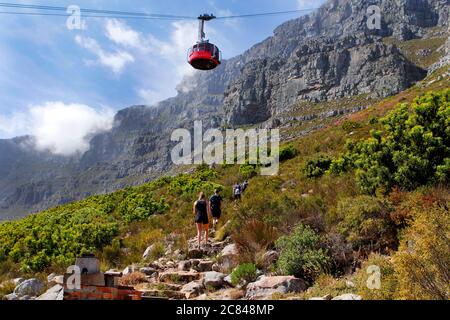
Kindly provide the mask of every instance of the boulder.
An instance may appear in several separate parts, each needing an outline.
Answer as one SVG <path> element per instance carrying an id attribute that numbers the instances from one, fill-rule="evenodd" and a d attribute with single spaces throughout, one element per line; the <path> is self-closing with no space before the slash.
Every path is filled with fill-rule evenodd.
<path id="1" fill-rule="evenodd" d="M 227 288 L 229 289 L 225 289 L 210 293 L 205 297 L 204 296 L 203 300 L 238 300 L 242 299 L 245 295 L 245 291 L 233 288 Z"/>
<path id="2" fill-rule="evenodd" d="M 34 297 L 40 295 L 45 288 L 45 286 L 43 282 L 37 279 L 33 278 L 33 279 L 26 280 L 21 283 L 15 288 L 14 293 L 16 295 L 20 297 L 26 296 L 28 295 Z"/>
<path id="3" fill-rule="evenodd" d="M 358 295 L 349 293 L 350 294 L 344 294 L 336 297 L 331 300 L 362 300 L 362 297 Z"/>
<path id="4" fill-rule="evenodd" d="M 203 260 L 199 261 L 198 265 L 194 267 L 195 270 L 199 272 L 205 272 L 212 271 L 212 267 L 214 264 L 214 262 L 209 260 Z"/>
<path id="5" fill-rule="evenodd" d="M 266 268 L 268 268 L 279 259 L 279 253 L 276 251 L 272 250 L 265 253 L 262 258 L 263 260 L 263 266 Z"/>
<path id="6" fill-rule="evenodd" d="M 56 276 L 56 273 L 51 273 L 51 274 L 47 276 L 47 282 L 50 283 L 51 283 Z"/>
<path id="7" fill-rule="evenodd" d="M 127 275 L 135 272 L 135 270 L 134 266 L 127 266 L 122 272 L 123 275 Z"/>
<path id="8" fill-rule="evenodd" d="M 188 258 L 193 259 L 197 259 L 202 257 L 203 255 L 203 251 L 201 249 L 195 248 L 190 248 L 188 252 Z"/>
<path id="9" fill-rule="evenodd" d="M 150 255 L 154 248 L 154 244 L 153 244 L 148 247 L 146 249 L 143 254 L 142 258 L 145 260 L 145 259 L 149 258 Z"/>
<path id="10" fill-rule="evenodd" d="M 204 288 L 203 284 L 199 281 L 193 281 L 183 286 L 180 292 L 185 294 L 186 299 L 191 299 L 197 297 L 204 292 Z"/>
<path id="11" fill-rule="evenodd" d="M 17 286 L 26 280 L 23 278 L 16 278 L 12 280 L 13 284 L 16 286 Z"/>
<path id="12" fill-rule="evenodd" d="M 208 287 L 219 288 L 223 285 L 224 279 L 226 275 L 225 274 L 213 271 L 209 271 L 211 272 L 207 272 L 204 274 L 203 283 L 205 287 Z"/>
<path id="13" fill-rule="evenodd" d="M 61 285 L 63 285 L 64 280 L 64 276 L 55 274 L 54 272 L 47 277 L 48 286 L 51 287 L 52 287 L 58 284 Z"/>
<path id="14" fill-rule="evenodd" d="M 63 300 L 64 294 L 64 289 L 62 285 L 57 284 L 48 290 L 43 294 L 40 296 L 39 296 L 37 300 L 43 300 L 52 301 L 59 300 Z"/>
<path id="15" fill-rule="evenodd" d="M 4 298 L 9 301 L 19 300 L 19 298 L 16 294 L 12 293 L 13 294 L 6 295 Z"/>
<path id="16" fill-rule="evenodd" d="M 178 264 L 178 270 L 181 271 L 189 271 L 191 269 L 191 265 L 192 265 L 191 261 L 187 260 L 183 261 L 180 261 Z"/>
<path id="17" fill-rule="evenodd" d="M 238 262 L 238 252 L 235 244 L 230 244 L 225 247 L 221 252 L 219 259 L 219 263 L 222 270 L 231 270 L 237 266 Z"/>
<path id="18" fill-rule="evenodd" d="M 246 294 L 246 299 L 256 300 L 259 299 L 271 299 L 273 294 L 276 293 L 286 294 L 287 293 L 297 293 L 303 291 L 307 289 L 307 285 L 303 280 L 296 278 L 292 276 L 261 276 L 257 281 L 252 283 L 248 284 Z"/>
<path id="19" fill-rule="evenodd" d="M 156 271 L 157 273 L 157 270 L 153 268 L 149 267 L 142 267 L 144 268 L 140 268 L 139 271 L 147 276 L 152 276 Z"/>
<path id="20" fill-rule="evenodd" d="M 229 275 L 225 277 L 224 280 L 225 284 L 229 285 L 230 286 L 234 287 L 234 286 L 231 279 L 231 275 Z"/>

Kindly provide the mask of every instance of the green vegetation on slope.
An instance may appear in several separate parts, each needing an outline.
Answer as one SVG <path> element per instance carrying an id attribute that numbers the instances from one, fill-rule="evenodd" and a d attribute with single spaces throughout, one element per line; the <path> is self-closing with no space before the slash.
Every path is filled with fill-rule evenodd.
<path id="1" fill-rule="evenodd" d="M 192 218 L 192 203 L 200 190 L 212 194 L 213 188 L 222 187 L 225 200 L 224 221 L 232 221 L 216 235 L 231 234 L 240 252 L 241 267 L 238 279 L 254 278 L 254 267 L 275 272 L 295 274 L 314 284 L 311 291 L 316 295 L 345 291 L 345 283 L 339 277 L 354 277 L 355 290 L 366 298 L 442 298 L 447 289 L 443 280 L 450 265 L 447 257 L 449 238 L 448 224 L 450 196 L 448 186 L 446 160 L 448 150 L 449 90 L 450 84 L 448 78 L 441 77 L 441 70 L 413 88 L 374 105 L 366 110 L 336 121 L 333 125 L 288 143 L 278 177 L 251 176 L 250 185 L 238 207 L 231 204 L 231 185 L 248 177 L 252 170 L 244 166 L 224 166 L 213 170 L 201 165 L 194 173 L 162 178 L 148 184 L 58 207 L 19 221 L 0 224 L 0 276 L 8 277 L 21 266 L 23 272 L 47 271 L 73 263 L 74 256 L 86 251 L 94 252 L 102 258 L 103 268 L 122 267 L 140 260 L 146 247 L 156 243 L 152 258 L 163 255 L 165 237 L 174 235 L 177 240 L 175 249 L 186 251 L 187 239 L 195 234 Z M 401 166 L 387 166 L 388 180 L 379 179 L 374 188 L 384 192 L 368 192 L 358 177 L 358 171 L 367 168 L 354 163 L 338 173 L 326 173 L 332 159 L 341 159 L 350 152 L 375 167 L 384 165 L 387 157 Z M 366 266 L 373 262 L 379 264 L 383 273 L 383 285 L 381 291 L 367 291 L 364 285 L 367 279 Z M 369 148 L 364 155 L 357 149 L 346 149 L 346 141 L 351 139 L 354 145 L 371 143 L 377 131 L 382 133 L 378 141 L 385 152 L 381 158 Z M 280 263 L 270 266 L 264 265 L 263 253 L 274 248 L 282 251 Z M 417 171 L 408 161 L 419 157 L 418 163 L 429 173 L 426 179 L 417 180 Z M 416 240 L 411 251 L 410 237 Z M 435 218 L 427 221 L 428 213 Z M 413 103 L 413 98 L 424 95 Z M 434 242 L 434 251 L 428 251 Z M 411 264 L 417 269 L 407 269 Z"/>

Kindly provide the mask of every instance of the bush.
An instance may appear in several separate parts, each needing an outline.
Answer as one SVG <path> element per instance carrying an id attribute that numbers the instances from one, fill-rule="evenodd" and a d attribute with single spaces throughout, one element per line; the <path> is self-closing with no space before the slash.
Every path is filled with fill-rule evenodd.
<path id="1" fill-rule="evenodd" d="M 119 207 L 119 212 L 125 222 L 129 223 L 135 221 L 142 221 L 147 219 L 151 216 L 158 213 L 163 213 L 170 207 L 165 203 L 165 199 L 162 197 L 157 201 L 155 201 L 151 193 L 139 193 L 135 191 L 131 191 L 125 198 L 122 202 Z"/>
<path id="2" fill-rule="evenodd" d="M 355 284 L 358 290 L 358 294 L 361 295 L 364 300 L 393 300 L 398 298 L 398 278 L 393 265 L 391 257 L 377 254 L 372 254 L 362 265 L 355 275 Z M 380 288 L 375 287 L 377 283 L 373 280 L 377 277 L 376 271 L 379 271 Z"/>
<path id="3" fill-rule="evenodd" d="M 333 232 L 329 232 L 324 239 L 324 243 L 331 259 L 330 266 L 330 274 L 337 276 L 341 276 L 350 273 L 352 270 L 354 259 L 354 255 L 352 246 L 350 243 L 346 242 L 344 237 L 340 234 Z"/>
<path id="4" fill-rule="evenodd" d="M 332 160 L 331 158 L 324 156 L 320 156 L 316 158 L 308 161 L 307 162 L 304 167 L 303 170 L 304 175 L 309 178 L 317 178 L 323 176 L 330 167 Z"/>
<path id="5" fill-rule="evenodd" d="M 437 205 L 432 208 L 416 213 L 414 221 L 410 225 L 403 234 L 399 250 L 394 257 L 394 262 L 395 268 L 398 274 L 400 287 L 400 296 L 404 299 L 419 299 L 446 300 L 450 299 L 450 226 L 450 214 L 449 208 L 445 205 L 441 206 Z"/>
<path id="6" fill-rule="evenodd" d="M 232 284 L 236 286 L 240 284 L 247 284 L 256 281 L 257 277 L 258 277 L 257 270 L 256 266 L 253 264 L 242 264 L 237 267 L 234 270 L 231 275 L 231 278 Z"/>
<path id="7" fill-rule="evenodd" d="M 242 164 L 239 169 L 239 173 L 241 174 L 244 179 L 249 179 L 257 175 L 256 165 L 248 164 Z"/>
<path id="8" fill-rule="evenodd" d="M 429 93 L 415 99 L 412 105 L 404 104 L 400 105 L 386 117 L 381 120 L 384 126 L 384 132 L 378 131 L 372 131 L 372 137 L 354 144 L 350 143 L 348 147 L 348 152 L 332 164 L 332 171 L 337 172 L 356 168 L 356 178 L 361 190 L 369 194 L 374 194 L 379 189 L 388 193 L 395 185 L 408 190 L 414 190 L 420 186 L 438 183 L 449 183 L 450 176 L 450 89 L 437 93 Z"/>
<path id="9" fill-rule="evenodd" d="M 278 237 L 278 232 L 274 228 L 259 220 L 250 220 L 241 228 L 235 231 L 232 236 L 233 239 L 236 244 L 239 255 L 239 260 L 242 262 L 250 262 L 255 264 L 260 267 L 263 267 L 262 257 L 269 249 L 273 248 Z"/>
<path id="10" fill-rule="evenodd" d="M 211 181 L 212 180 L 218 177 L 218 172 L 206 166 L 199 166 L 196 170 L 194 174 L 180 174 L 175 177 L 171 180 L 168 188 L 171 193 L 176 196 L 181 196 L 186 199 L 191 199 L 196 197 L 200 191 L 202 191 L 208 194 L 212 194 L 215 189 L 220 189 L 224 187 Z"/>
<path id="11" fill-rule="evenodd" d="M 298 151 L 295 147 L 291 145 L 286 145 L 288 146 L 281 147 L 280 150 L 279 155 L 279 159 L 280 161 L 284 161 L 292 159 L 296 157 L 298 153 Z"/>
<path id="12" fill-rule="evenodd" d="M 329 221 L 332 225 L 337 224 L 337 231 L 345 237 L 346 241 L 352 244 L 353 248 L 359 251 L 361 250 L 366 253 L 371 251 L 394 247 L 396 243 L 396 232 L 394 224 L 390 221 L 390 207 L 382 200 L 369 196 L 359 196 L 354 198 L 346 198 L 338 202 L 337 207 L 329 212 Z"/>
<path id="13" fill-rule="evenodd" d="M 342 124 L 342 129 L 348 133 L 352 132 L 353 131 L 362 127 L 363 126 L 359 123 L 354 121 L 348 120 Z"/>
<path id="14" fill-rule="evenodd" d="M 278 267 L 282 273 L 296 276 L 305 280 L 310 283 L 313 283 L 316 278 L 321 274 L 326 271 L 330 263 L 330 259 L 325 249 L 321 247 L 321 237 L 313 230 L 308 226 L 300 224 L 294 228 L 294 230 L 291 235 L 281 237 L 276 243 L 276 245 L 281 252 L 278 262 Z"/>
<path id="15" fill-rule="evenodd" d="M 308 288 L 308 290 L 300 294 L 300 298 L 306 300 L 315 297 L 323 297 L 327 295 L 330 295 L 334 297 L 344 294 L 349 293 L 350 290 L 346 284 L 346 279 L 334 279 L 331 275 L 323 274 L 318 277 L 314 283 L 313 287 Z"/>
<path id="16" fill-rule="evenodd" d="M 121 252 L 121 245 L 119 240 L 118 239 L 114 239 L 112 243 L 112 245 L 106 246 L 103 248 L 102 253 L 104 260 L 109 264 L 116 266 L 119 264 L 119 260 Z"/>

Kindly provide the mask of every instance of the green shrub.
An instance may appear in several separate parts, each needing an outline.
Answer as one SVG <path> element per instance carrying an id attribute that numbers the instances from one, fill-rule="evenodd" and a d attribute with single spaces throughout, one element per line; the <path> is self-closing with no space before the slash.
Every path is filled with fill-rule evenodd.
<path id="1" fill-rule="evenodd" d="M 256 165 L 248 164 L 242 164 L 239 169 L 239 173 L 241 174 L 244 179 L 249 179 L 257 175 L 257 172 Z"/>
<path id="2" fill-rule="evenodd" d="M 247 284 L 255 281 L 258 277 L 257 270 L 256 266 L 253 264 L 242 264 L 237 267 L 234 270 L 231 275 L 231 278 L 232 284 L 236 286 L 240 284 Z"/>
<path id="3" fill-rule="evenodd" d="M 177 196 L 181 196 L 187 199 L 195 198 L 201 191 L 212 194 L 215 189 L 224 187 L 216 183 L 212 182 L 212 180 L 218 177 L 218 172 L 206 166 L 199 166 L 196 170 L 194 174 L 181 174 L 171 179 L 170 183 L 168 188 L 171 193 Z"/>
<path id="4" fill-rule="evenodd" d="M 347 241 L 352 244 L 354 250 L 362 250 L 366 252 L 385 249 L 385 247 L 393 247 L 396 242 L 396 234 L 394 226 L 390 219 L 391 208 L 385 202 L 374 197 L 364 195 L 352 198 L 346 198 L 339 201 L 335 209 L 329 211 L 329 223 L 332 225 L 337 225 L 337 231 L 344 236 Z"/>
<path id="5" fill-rule="evenodd" d="M 307 162 L 304 167 L 303 170 L 304 175 L 309 178 L 316 178 L 320 177 L 325 174 L 327 170 L 329 170 L 330 166 L 332 162 L 332 159 L 326 156 L 320 156 L 316 158 L 308 161 Z"/>
<path id="6" fill-rule="evenodd" d="M 348 120 L 342 124 L 342 129 L 347 132 L 349 133 L 353 131 L 362 127 L 363 126 L 359 123 L 354 121 Z"/>
<path id="7" fill-rule="evenodd" d="M 404 104 L 400 105 L 381 121 L 384 126 L 384 131 L 372 131 L 371 138 L 355 143 L 349 144 L 347 153 L 331 165 L 332 172 L 338 172 L 355 168 L 358 185 L 365 193 L 374 194 L 379 189 L 388 193 L 395 185 L 408 190 L 413 190 L 420 186 L 438 183 L 448 183 L 450 179 L 450 89 L 437 93 L 431 92 L 415 99 L 412 105 Z"/>
<path id="8" fill-rule="evenodd" d="M 280 161 L 284 161 L 292 159 L 297 156 L 298 152 L 298 151 L 295 147 L 291 145 L 286 145 L 288 146 L 281 147 L 279 153 L 279 159 Z"/>
<path id="9" fill-rule="evenodd" d="M 122 202 L 119 207 L 119 212 L 124 220 L 125 222 L 129 223 L 135 221 L 142 221 L 147 219 L 151 216 L 158 213 L 163 213 L 170 207 L 165 203 L 165 199 L 162 197 L 157 201 L 155 201 L 152 193 L 146 193 L 130 192 L 125 198 Z"/>
<path id="10" fill-rule="evenodd" d="M 318 276 L 326 271 L 330 263 L 330 259 L 325 249 L 321 247 L 321 237 L 313 230 L 308 226 L 298 224 L 290 235 L 284 236 L 277 240 L 276 245 L 281 252 L 278 262 L 278 267 L 282 273 L 296 276 L 305 280 L 310 283 L 313 283 Z"/>

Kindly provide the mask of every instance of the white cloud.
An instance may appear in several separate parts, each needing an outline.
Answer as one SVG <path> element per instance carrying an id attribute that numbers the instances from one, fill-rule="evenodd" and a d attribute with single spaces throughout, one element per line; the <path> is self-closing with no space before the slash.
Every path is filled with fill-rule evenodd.
<path id="1" fill-rule="evenodd" d="M 124 23 L 116 19 L 108 19 L 105 26 L 106 30 L 106 35 L 109 39 L 115 43 L 120 45 L 133 47 L 137 47 L 141 45 L 141 33 L 137 32 Z"/>
<path id="2" fill-rule="evenodd" d="M 306 0 L 297 0 L 297 5 L 299 9 L 308 9 L 312 7 L 310 2 L 312 1 Z"/>
<path id="3" fill-rule="evenodd" d="M 14 114 L 9 117 L 0 117 L 0 132 L 10 137 L 29 134 L 35 137 L 35 149 L 42 151 L 49 151 L 55 154 L 68 156 L 77 153 L 83 153 L 89 150 L 89 140 L 94 134 L 111 129 L 113 124 L 114 112 L 109 109 L 98 111 L 88 106 L 80 104 L 65 104 L 62 102 L 48 102 L 42 105 L 29 107 L 27 112 Z"/>
<path id="4" fill-rule="evenodd" d="M 114 52 L 107 52 L 103 50 L 96 40 L 88 37 L 84 37 L 77 35 L 75 38 L 76 42 L 82 47 L 88 50 L 93 54 L 97 56 L 97 60 L 93 63 L 100 64 L 109 68 L 116 74 L 120 74 L 128 63 L 131 63 L 135 61 L 134 57 L 129 53 L 125 51 L 121 50 L 117 50 Z"/>

